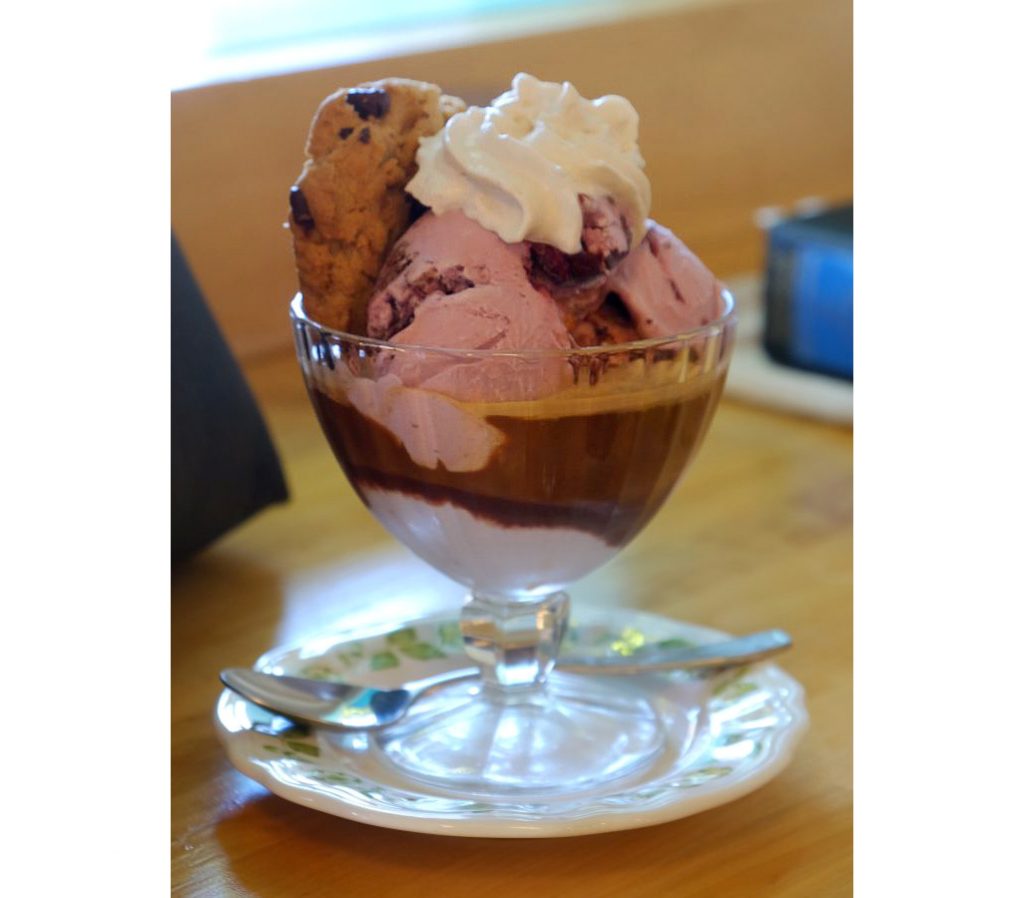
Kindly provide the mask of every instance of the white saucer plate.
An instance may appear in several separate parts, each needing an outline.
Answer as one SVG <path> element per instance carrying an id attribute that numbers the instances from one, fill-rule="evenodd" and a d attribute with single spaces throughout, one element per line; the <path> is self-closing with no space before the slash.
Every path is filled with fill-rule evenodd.
<path id="1" fill-rule="evenodd" d="M 630 678 L 630 688 L 642 691 L 662 716 L 667 734 L 667 746 L 652 767 L 583 793 L 509 797 L 442 791 L 407 778 L 382 756 L 371 733 L 348 734 L 297 727 L 225 690 L 215 709 L 215 727 L 233 765 L 280 797 L 340 817 L 389 828 L 456 836 L 522 838 L 568 836 L 641 827 L 681 818 L 738 799 L 769 781 L 787 765 L 807 724 L 801 685 L 774 664 L 763 663 L 703 681 L 679 672 Z M 264 654 L 255 667 L 268 672 L 393 687 L 467 664 L 456 619 L 448 615 L 317 637 Z M 575 610 L 566 643 L 577 653 L 626 655 L 647 644 L 697 644 L 726 639 L 728 634 L 633 610 Z"/>

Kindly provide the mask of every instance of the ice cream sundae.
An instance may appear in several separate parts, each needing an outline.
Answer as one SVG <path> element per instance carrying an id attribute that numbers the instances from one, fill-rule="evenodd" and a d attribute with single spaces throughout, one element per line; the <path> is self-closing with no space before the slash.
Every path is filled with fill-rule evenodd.
<path id="1" fill-rule="evenodd" d="M 561 589 L 607 561 L 643 527 L 669 495 L 701 442 L 723 387 L 734 326 L 731 298 L 711 273 L 669 230 L 649 220 L 650 190 L 638 144 L 638 114 L 623 97 L 584 98 L 572 87 L 520 75 L 489 107 L 469 107 L 432 85 L 392 78 L 338 91 L 321 104 L 307 142 L 307 162 L 291 193 L 290 223 L 301 289 L 291 306 L 298 356 L 319 422 L 350 482 L 377 518 L 411 550 L 471 590 L 459 621 L 465 653 L 478 665 L 483 685 L 448 686 L 420 701 L 402 724 L 378 735 L 371 744 L 402 774 L 465 795 L 546 795 L 595 787 L 650 765 L 670 740 L 655 704 L 634 690 L 550 670 L 569 621 L 569 598 Z"/>
<path id="2" fill-rule="evenodd" d="M 488 108 L 469 107 L 431 85 L 394 78 L 339 91 L 322 103 L 309 135 L 306 167 L 292 191 L 290 220 L 302 293 L 293 304 L 299 353 L 320 423 L 353 485 L 371 510 L 397 537 L 438 568 L 472 588 L 498 594 L 536 594 L 566 585 L 605 561 L 640 530 L 665 500 L 699 445 L 723 386 L 731 329 L 706 327 L 726 320 L 731 303 L 722 285 L 677 236 L 648 218 L 651 193 L 638 143 L 638 115 L 621 96 L 585 100 L 570 84 L 545 83 L 522 73 Z"/>

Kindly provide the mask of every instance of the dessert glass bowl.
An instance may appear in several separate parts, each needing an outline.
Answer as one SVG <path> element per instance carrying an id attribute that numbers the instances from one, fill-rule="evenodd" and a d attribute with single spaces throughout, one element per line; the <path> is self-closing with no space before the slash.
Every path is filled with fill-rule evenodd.
<path id="1" fill-rule="evenodd" d="M 420 700 L 402 724 L 374 736 L 383 761 L 429 785 L 471 793 L 510 797 L 595 788 L 653 764 L 666 741 L 659 710 L 634 683 L 574 676 L 550 671 L 569 620 L 569 598 L 563 589 L 611 558 L 641 530 L 664 502 L 692 460 L 708 428 L 723 387 L 735 335 L 734 300 L 723 291 L 721 317 L 698 329 L 673 336 L 599 347 L 512 352 L 398 345 L 329 329 L 306 316 L 300 294 L 290 304 L 298 357 L 314 409 L 338 461 L 365 504 L 394 536 L 433 566 L 470 590 L 459 623 L 466 652 L 482 671 L 479 683 L 450 685 Z"/>

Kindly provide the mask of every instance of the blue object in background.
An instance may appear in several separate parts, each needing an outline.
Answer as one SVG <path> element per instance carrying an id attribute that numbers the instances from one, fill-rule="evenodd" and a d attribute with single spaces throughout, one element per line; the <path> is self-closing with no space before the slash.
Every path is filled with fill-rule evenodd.
<path id="1" fill-rule="evenodd" d="M 784 220 L 772 226 L 768 233 L 768 252 L 765 294 L 766 320 L 764 339 L 766 349 L 771 357 L 782 364 L 850 380 L 853 376 L 853 207 L 849 206 L 813 215 Z"/>

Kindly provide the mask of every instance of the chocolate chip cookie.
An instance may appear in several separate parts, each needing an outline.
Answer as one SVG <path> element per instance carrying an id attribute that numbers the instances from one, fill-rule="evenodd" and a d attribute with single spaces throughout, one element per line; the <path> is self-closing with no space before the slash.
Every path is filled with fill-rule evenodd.
<path id="1" fill-rule="evenodd" d="M 319 322 L 336 329 L 365 334 L 366 304 L 384 258 L 415 212 L 413 199 L 403 190 L 416 171 L 415 158 L 420 138 L 436 133 L 448 118 L 466 107 L 460 99 L 444 95 L 436 85 L 412 80 L 391 78 L 339 90 L 322 102 L 313 121 L 306 145 L 307 162 L 291 192 L 288 225 L 292 233 L 298 275 L 307 314 Z"/>

